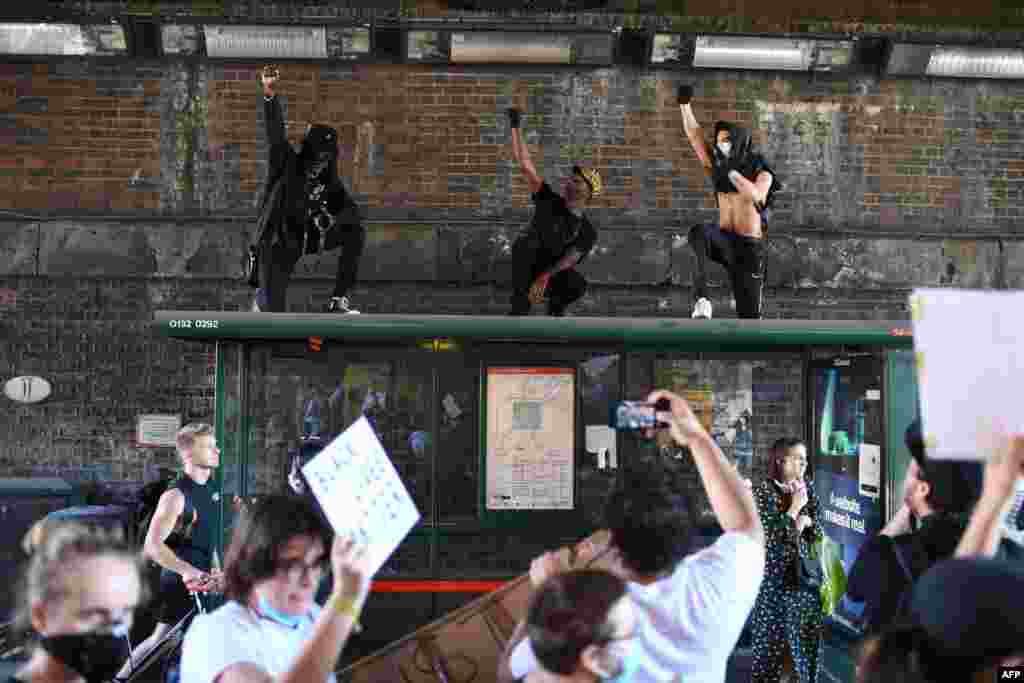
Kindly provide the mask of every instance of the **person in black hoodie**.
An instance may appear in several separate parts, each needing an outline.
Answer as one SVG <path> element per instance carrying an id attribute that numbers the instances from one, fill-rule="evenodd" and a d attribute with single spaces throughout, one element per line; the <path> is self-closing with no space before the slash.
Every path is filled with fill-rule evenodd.
<path id="1" fill-rule="evenodd" d="M 694 276 L 695 303 L 691 318 L 712 318 L 712 308 L 707 289 L 707 263 L 709 259 L 725 267 L 731 283 L 738 318 L 761 319 L 765 268 L 764 259 L 764 241 L 768 227 L 768 210 L 781 186 L 774 172 L 753 146 L 750 131 L 733 123 L 719 120 L 715 125 L 712 142 L 708 143 L 692 109 L 693 86 L 685 84 L 679 87 L 678 100 L 686 135 L 706 174 L 712 181 L 719 212 L 717 221 L 693 226 L 688 233 L 688 242 L 696 255 L 696 270 Z"/>
<path id="2" fill-rule="evenodd" d="M 953 555 L 967 525 L 969 514 L 979 495 L 978 478 L 980 467 L 978 463 L 929 460 L 926 456 L 920 421 L 914 421 L 906 430 L 905 443 L 913 458 L 907 469 L 903 485 L 903 504 L 886 526 L 862 547 L 849 573 L 847 594 L 852 600 L 865 603 L 862 624 L 866 633 L 877 633 L 904 616 L 909 606 L 908 598 L 914 582 L 932 566 Z"/>
<path id="3" fill-rule="evenodd" d="M 365 241 L 365 231 L 358 208 L 337 175 L 338 137 L 335 128 L 317 124 L 309 124 L 298 152 L 288 143 L 281 106 L 273 87 L 280 75 L 276 67 L 268 66 L 262 72 L 265 123 L 270 155 L 268 179 L 260 202 L 256 244 L 250 247 L 248 275 L 249 285 L 259 288 L 252 308 L 253 312 L 286 310 L 286 288 L 301 256 L 341 248 L 333 295 L 325 308 L 329 313 L 360 313 L 349 305 L 348 292 L 355 284 Z"/>

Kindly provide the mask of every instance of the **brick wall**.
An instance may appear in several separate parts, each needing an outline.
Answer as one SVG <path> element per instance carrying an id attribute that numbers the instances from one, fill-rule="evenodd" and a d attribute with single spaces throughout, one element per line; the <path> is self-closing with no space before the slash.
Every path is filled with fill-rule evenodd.
<path id="1" fill-rule="evenodd" d="M 138 412 L 173 412 L 204 419 L 211 413 L 208 349 L 154 338 L 148 325 L 154 309 L 242 309 L 252 293 L 239 282 L 258 187 L 266 171 L 256 64 L 119 63 L 58 59 L 0 65 L 0 367 L 4 377 L 36 373 L 53 380 L 57 393 L 47 405 L 12 408 L 0 420 L 6 442 L 0 465 L 20 475 L 40 467 L 81 477 L 142 478 L 144 463 L 171 457 L 134 448 L 131 435 Z M 557 182 L 575 160 L 588 160 L 602 172 L 607 190 L 593 210 L 601 241 L 583 269 L 593 285 L 575 312 L 582 315 L 687 316 L 692 262 L 684 230 L 715 215 L 712 197 L 681 131 L 674 93 L 682 73 L 622 69 L 564 70 L 296 64 L 286 66 L 281 91 L 293 141 L 311 118 L 337 126 L 342 138 L 342 173 L 368 215 L 368 248 L 354 302 L 366 312 L 501 314 L 507 305 L 508 246 L 530 215 L 525 183 L 512 166 L 504 108 L 516 104 L 528 112 L 525 129 L 532 155 L 546 177 Z M 728 117 L 749 124 L 786 187 L 773 214 L 769 255 L 768 317 L 902 319 L 907 288 L 922 284 L 992 288 L 1019 287 L 1024 278 L 1020 242 L 1024 189 L 1020 125 L 1024 117 L 1024 86 L 1017 82 L 810 79 L 803 75 L 700 73 L 695 108 L 702 123 Z M 289 300 L 292 310 L 318 310 L 327 292 L 335 255 L 303 262 Z M 730 296 L 720 272 L 715 274 L 716 316 L 731 316 Z"/>

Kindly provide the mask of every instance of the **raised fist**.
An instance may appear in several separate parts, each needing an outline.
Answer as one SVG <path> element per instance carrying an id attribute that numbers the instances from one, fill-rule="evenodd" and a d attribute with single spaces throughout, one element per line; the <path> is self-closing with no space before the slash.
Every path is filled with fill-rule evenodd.
<path id="1" fill-rule="evenodd" d="M 693 96 L 694 89 L 692 85 L 687 84 L 683 84 L 679 87 L 677 99 L 678 104 L 683 105 L 689 104 Z"/>
<path id="2" fill-rule="evenodd" d="M 514 108 L 510 108 L 507 112 L 510 123 L 511 128 L 516 129 L 520 128 L 520 119 L 521 113 L 518 109 Z"/>

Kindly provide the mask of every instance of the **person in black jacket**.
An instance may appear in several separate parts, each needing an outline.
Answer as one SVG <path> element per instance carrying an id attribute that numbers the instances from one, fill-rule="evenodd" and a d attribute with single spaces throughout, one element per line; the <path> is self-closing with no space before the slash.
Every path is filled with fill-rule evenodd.
<path id="1" fill-rule="evenodd" d="M 978 496 L 976 463 L 936 461 L 926 458 L 920 422 L 915 420 L 905 431 L 905 443 L 913 458 L 907 469 L 903 485 L 903 504 L 886 526 L 861 548 L 848 576 L 847 594 L 852 600 L 865 603 L 862 624 L 867 634 L 879 632 L 905 614 L 907 604 L 905 600 L 917 579 L 938 562 L 952 556 L 966 527 L 969 513 Z"/>
<path id="2" fill-rule="evenodd" d="M 252 311 L 285 311 L 288 283 L 301 256 L 341 248 L 333 295 L 325 308 L 328 312 L 360 313 L 349 305 L 348 292 L 355 284 L 365 241 L 365 231 L 358 207 L 347 192 L 337 173 L 338 143 L 337 130 L 328 126 L 310 123 L 298 152 L 288 143 L 281 106 L 273 88 L 280 74 L 276 68 L 268 65 L 262 73 L 265 123 L 270 155 L 268 178 L 260 204 L 257 241 L 250 249 L 249 284 L 259 287 Z"/>
<path id="3" fill-rule="evenodd" d="M 588 283 L 575 268 L 594 248 L 597 237 L 596 230 L 584 211 L 590 200 L 602 193 L 601 177 L 596 170 L 573 165 L 571 180 L 566 182 L 561 195 L 555 193 L 547 182 L 538 175 L 519 131 L 521 112 L 515 108 L 507 110 L 512 131 L 513 155 L 525 175 L 536 210 L 528 230 L 511 247 L 514 273 L 510 315 L 529 315 L 532 305 L 546 301 L 548 316 L 564 316 L 567 306 L 584 295 Z"/>

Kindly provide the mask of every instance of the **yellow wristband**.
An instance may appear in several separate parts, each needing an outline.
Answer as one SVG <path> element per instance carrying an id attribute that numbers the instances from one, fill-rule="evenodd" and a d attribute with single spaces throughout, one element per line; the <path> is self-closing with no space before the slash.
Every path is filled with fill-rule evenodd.
<path id="1" fill-rule="evenodd" d="M 343 616 L 350 617 L 353 621 L 357 621 L 365 602 L 364 598 L 360 598 L 338 597 L 331 601 L 331 607 L 333 611 Z"/>

